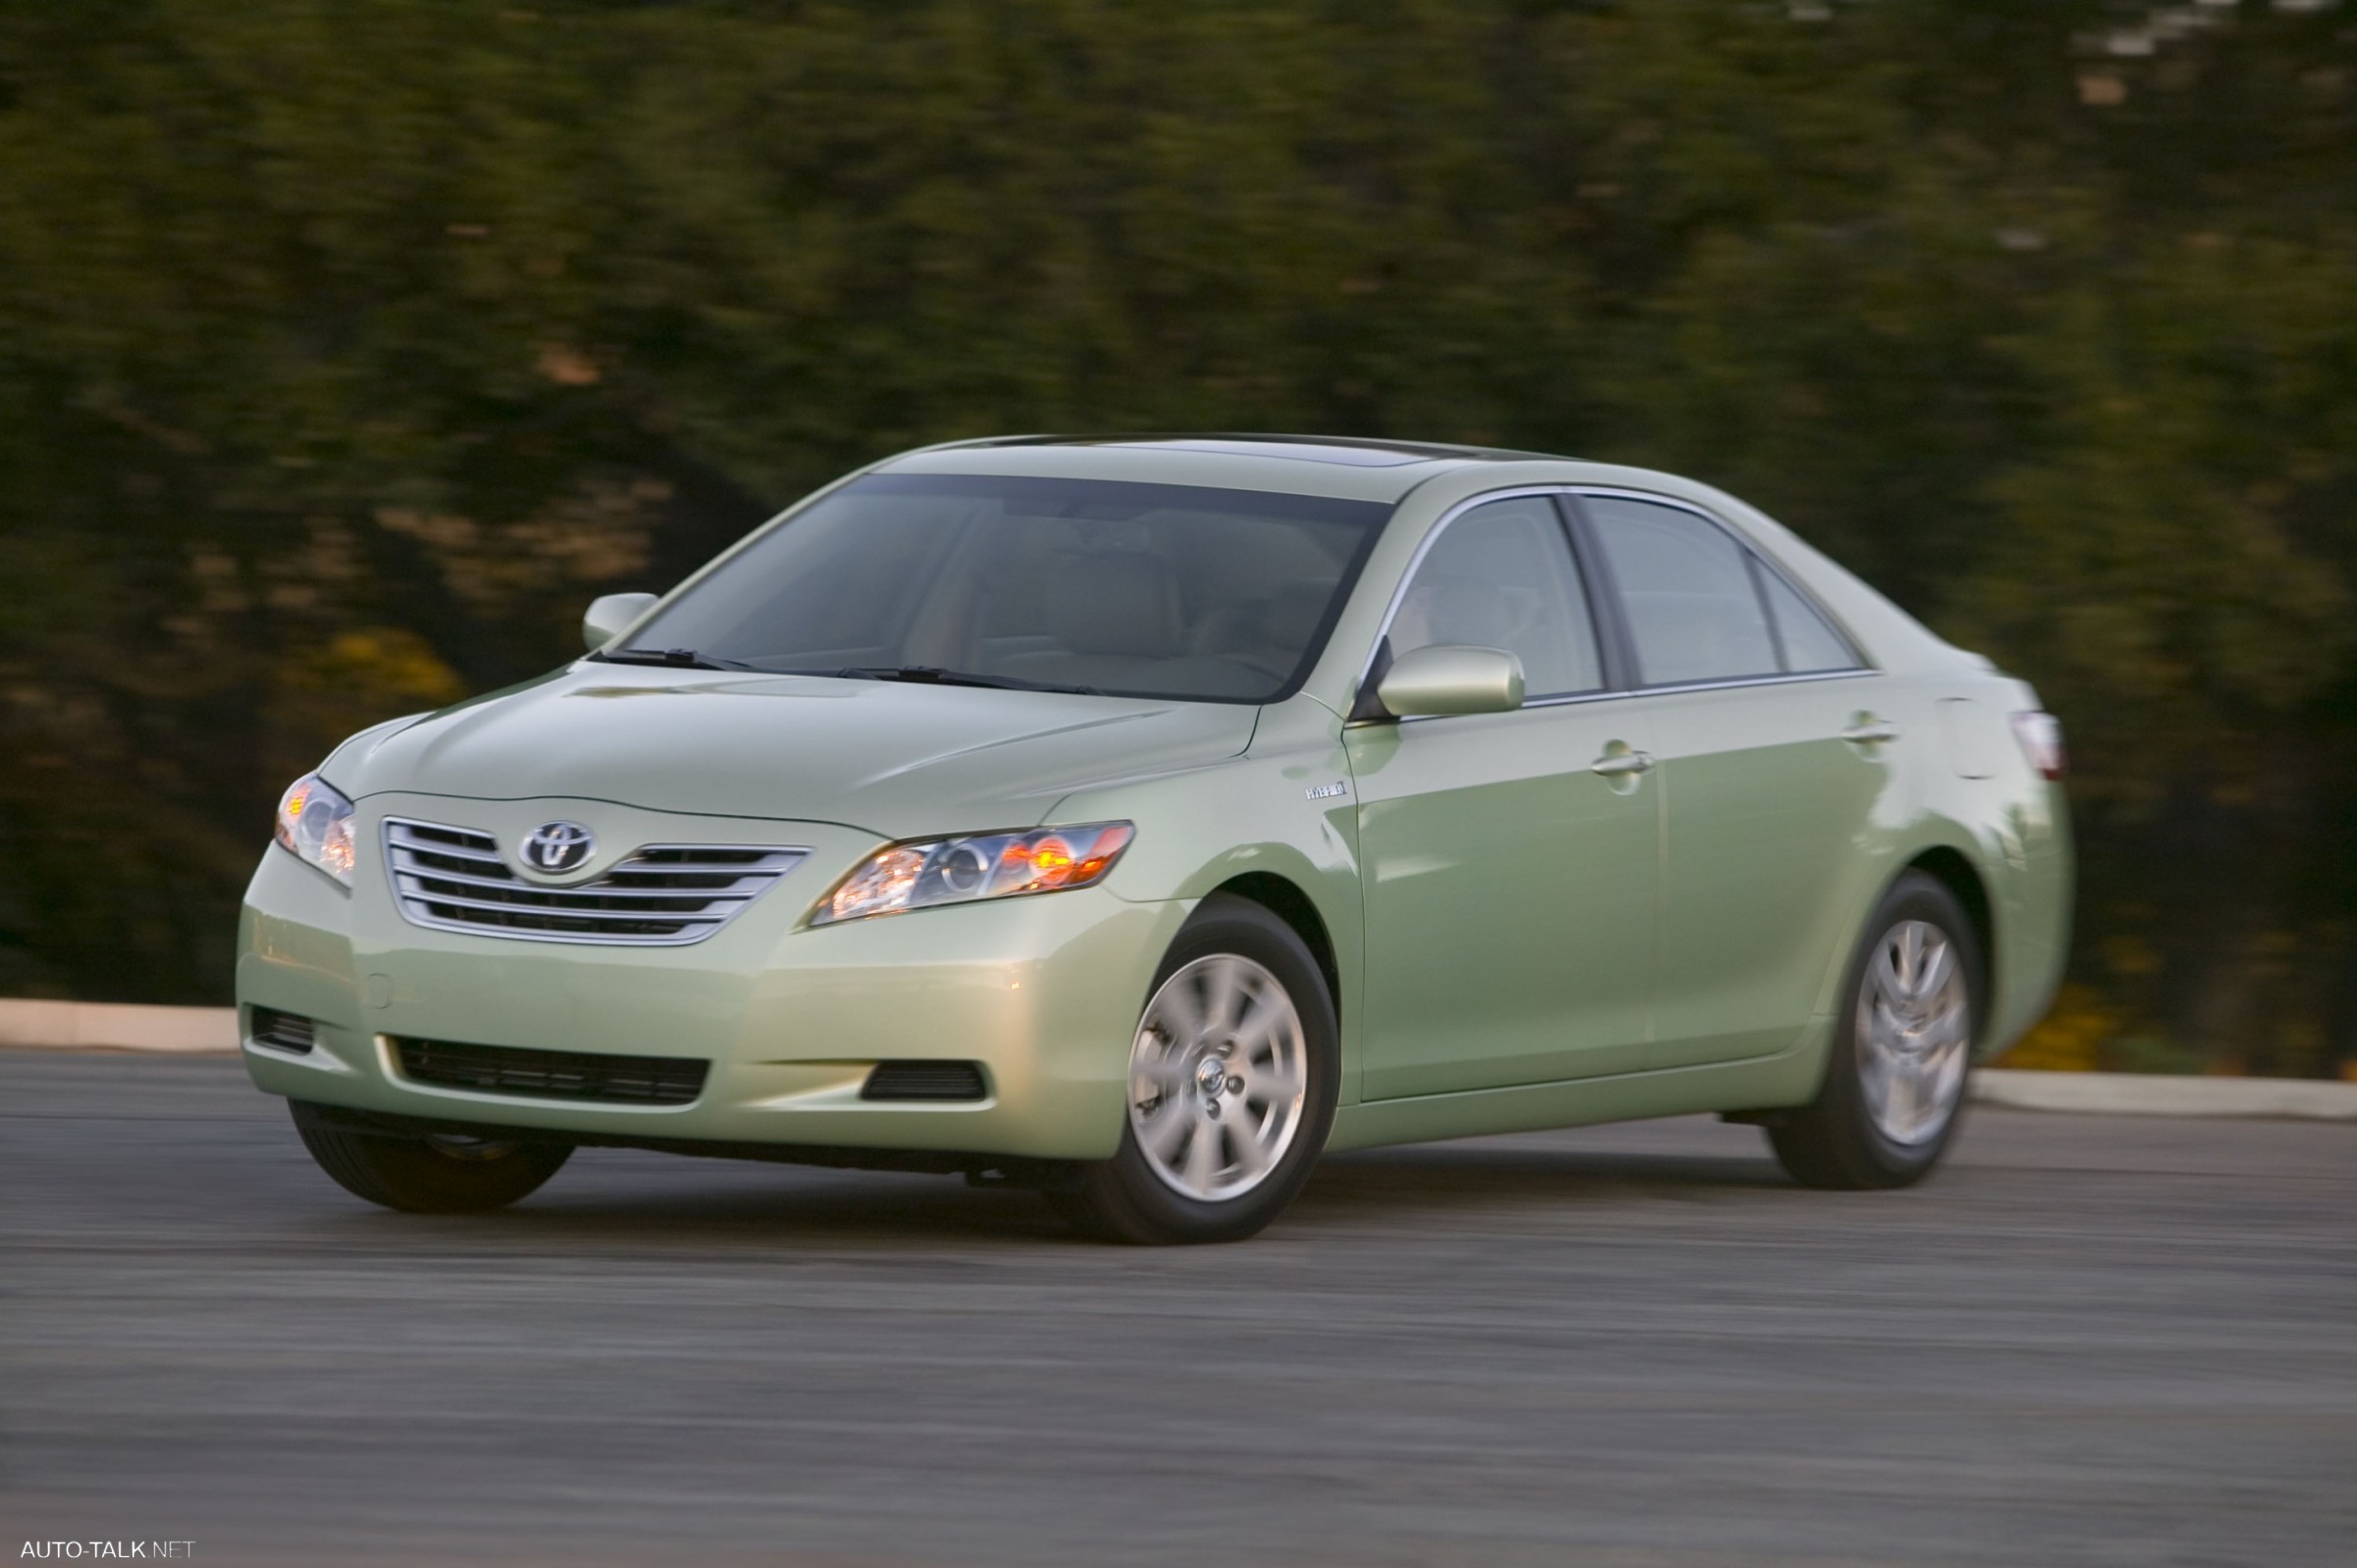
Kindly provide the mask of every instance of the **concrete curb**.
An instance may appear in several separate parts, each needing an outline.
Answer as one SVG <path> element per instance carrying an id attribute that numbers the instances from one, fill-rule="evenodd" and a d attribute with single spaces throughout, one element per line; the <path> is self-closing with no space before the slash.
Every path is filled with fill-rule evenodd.
<path id="1" fill-rule="evenodd" d="M 2101 1114 L 2296 1118 L 2357 1121 L 2357 1084 L 2323 1081 L 1984 1069 L 1974 1075 L 1976 1102 L 2008 1108 Z M 237 1054 L 241 1045 L 236 1009 L 0 1000 L 0 1048 L 81 1051 L 115 1051 L 192 1054 Z"/>
<path id="2" fill-rule="evenodd" d="M 2357 1120 L 2357 1083 L 2308 1080 L 1984 1069 L 1973 1075 L 1977 1103 L 2013 1108 L 2106 1114 L 2249 1117 Z"/>
<path id="3" fill-rule="evenodd" d="M 0 1000 L 0 1047 L 59 1050 L 107 1050 L 184 1054 L 237 1054 L 241 1044 L 236 1009 L 74 1002 L 57 1000 Z"/>

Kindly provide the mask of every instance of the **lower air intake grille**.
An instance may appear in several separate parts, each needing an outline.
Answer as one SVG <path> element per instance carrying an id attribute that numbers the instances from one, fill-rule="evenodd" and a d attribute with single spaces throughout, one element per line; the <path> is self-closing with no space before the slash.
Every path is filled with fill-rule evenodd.
<path id="1" fill-rule="evenodd" d="M 402 914 L 413 924 L 434 929 L 530 941 L 631 946 L 685 946 L 710 937 L 807 857 L 803 848 L 751 845 L 643 845 L 592 881 L 565 886 L 527 883 L 508 865 L 493 835 L 473 829 L 388 818 L 384 830 L 388 866 Z"/>
<path id="2" fill-rule="evenodd" d="M 908 1059 L 878 1062 L 861 1089 L 861 1099 L 868 1101 L 928 1101 L 972 1102 L 988 1098 L 986 1084 L 980 1065 L 973 1061 Z"/>
<path id="3" fill-rule="evenodd" d="M 697 1099 L 710 1063 L 698 1058 L 568 1053 L 399 1038 L 394 1040 L 404 1077 L 420 1084 L 527 1098 L 645 1105 L 685 1105 Z"/>
<path id="4" fill-rule="evenodd" d="M 310 1018 L 256 1005 L 250 1008 L 250 1039 L 255 1043 L 293 1054 L 308 1054 L 315 1046 L 315 1023 Z"/>

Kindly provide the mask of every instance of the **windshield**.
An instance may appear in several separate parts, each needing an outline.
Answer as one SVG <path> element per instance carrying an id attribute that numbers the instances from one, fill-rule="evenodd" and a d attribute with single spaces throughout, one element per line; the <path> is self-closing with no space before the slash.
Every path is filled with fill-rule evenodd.
<path id="1" fill-rule="evenodd" d="M 1265 702 L 1288 693 L 1304 678 L 1390 507 L 1386 504 L 1235 490 L 1092 480 L 879 473 L 855 480 L 765 534 L 652 619 L 615 658 L 664 657 L 777 672 L 1052 688 L 1207 701 Z"/>

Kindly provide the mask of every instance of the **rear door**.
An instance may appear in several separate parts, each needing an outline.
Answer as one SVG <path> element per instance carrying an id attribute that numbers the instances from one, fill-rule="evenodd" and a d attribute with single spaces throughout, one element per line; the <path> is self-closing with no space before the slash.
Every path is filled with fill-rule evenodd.
<path id="1" fill-rule="evenodd" d="M 1661 767 L 1666 818 L 1661 972 L 1649 1067 L 1672 1067 L 1769 1054 L 1790 1046 L 1809 1019 L 1827 967 L 1853 941 L 1856 906 L 1876 874 L 1869 822 L 1890 781 L 1894 732 L 1875 709 L 1883 678 L 1866 670 L 1848 642 L 1789 580 L 1705 513 L 1658 499 L 1584 493 L 1578 503 L 1599 574 L 1610 579 L 1620 607 L 1632 678 L 1642 691 Z"/>
<path id="2" fill-rule="evenodd" d="M 1536 494 L 1482 503 L 1443 525 L 1402 590 L 1387 634 L 1394 655 L 1438 642 L 1506 648 L 1522 658 L 1529 696 L 1520 711 L 1353 726 L 1344 731 L 1358 792 L 1367 953 L 1362 1094 L 1372 1100 L 1534 1083 L 1637 1069 L 1642 1063 L 1651 999 L 1661 830 L 1659 787 L 1643 764 L 1651 743 L 1638 704 L 1608 699 L 1599 627 L 1555 499 Z"/>

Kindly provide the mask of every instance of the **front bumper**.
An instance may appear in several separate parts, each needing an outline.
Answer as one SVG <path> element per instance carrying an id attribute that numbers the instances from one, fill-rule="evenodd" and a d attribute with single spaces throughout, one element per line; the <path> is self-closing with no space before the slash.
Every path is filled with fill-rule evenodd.
<path id="1" fill-rule="evenodd" d="M 812 929 L 801 922 L 810 904 L 879 840 L 839 824 L 678 817 L 578 800 L 497 802 L 382 795 L 361 803 L 361 861 L 350 892 L 281 850 L 268 850 L 246 894 L 237 977 L 247 1067 L 258 1088 L 290 1098 L 385 1115 L 585 1134 L 611 1139 L 971 1153 L 1057 1160 L 1110 1158 L 1122 1133 L 1128 1045 L 1156 964 L 1189 908 L 1184 902 L 1127 903 L 1102 888 L 936 909 Z M 481 826 L 511 845 L 530 824 L 570 814 L 622 840 L 808 845 L 809 857 L 718 934 L 689 946 L 636 947 L 521 941 L 418 928 L 398 912 L 377 846 L 385 814 Z M 711 1064 L 698 1097 L 680 1107 L 580 1102 L 434 1086 L 405 1079 L 392 1040 L 403 1037 L 533 1050 L 698 1057 Z M 988 1095 L 977 1102 L 872 1102 L 858 1093 L 877 1060 L 933 1058 L 980 1062 Z M 300 1054 L 253 1039 L 255 1005 L 315 1019 L 315 1046 Z"/>

